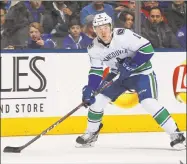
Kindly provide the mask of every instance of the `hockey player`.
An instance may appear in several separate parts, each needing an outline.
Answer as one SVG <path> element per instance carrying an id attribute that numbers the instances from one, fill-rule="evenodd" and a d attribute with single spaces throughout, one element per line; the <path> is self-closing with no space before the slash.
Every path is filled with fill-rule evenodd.
<path id="1" fill-rule="evenodd" d="M 90 106 L 88 113 L 88 123 L 86 133 L 76 139 L 77 146 L 93 146 L 97 140 L 99 132 L 103 126 L 101 122 L 103 114 L 103 110 L 108 103 L 117 99 L 127 88 L 136 90 L 138 94 L 140 104 L 142 105 L 144 109 L 152 115 L 155 120 L 170 136 L 171 140 L 170 145 L 179 150 L 186 148 L 184 135 L 179 130 L 175 122 L 165 107 L 159 104 L 157 100 L 157 86 L 156 75 L 154 74 L 150 60 L 154 53 L 154 49 L 149 41 L 133 32 L 127 29 L 117 28 L 113 28 L 112 19 L 105 13 L 101 13 L 94 16 L 93 27 L 97 35 L 92 44 L 88 48 L 88 53 L 90 57 L 91 68 L 89 72 L 89 77 L 88 84 L 83 89 L 83 95 L 82 99 L 86 104 L 86 106 Z M 91 95 L 100 87 L 101 87 L 112 79 L 119 73 L 119 78 L 110 86 L 101 93 L 94 97 Z M 103 63 L 110 67 L 111 72 L 104 81 L 102 81 Z"/>

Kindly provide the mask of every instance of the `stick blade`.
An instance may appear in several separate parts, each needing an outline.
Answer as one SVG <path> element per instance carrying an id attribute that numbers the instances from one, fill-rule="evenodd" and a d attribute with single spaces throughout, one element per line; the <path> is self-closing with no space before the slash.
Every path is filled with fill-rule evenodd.
<path id="1" fill-rule="evenodd" d="M 22 149 L 20 148 L 22 147 L 12 147 L 8 146 L 4 148 L 3 152 L 6 153 L 20 153 Z"/>

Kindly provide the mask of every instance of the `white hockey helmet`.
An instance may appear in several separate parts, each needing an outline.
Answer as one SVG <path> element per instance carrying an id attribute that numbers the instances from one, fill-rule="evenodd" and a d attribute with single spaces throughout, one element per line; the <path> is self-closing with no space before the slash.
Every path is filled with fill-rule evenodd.
<path id="1" fill-rule="evenodd" d="M 93 22 L 93 26 L 95 30 L 95 27 L 100 26 L 106 24 L 110 24 L 112 29 L 112 18 L 109 16 L 104 12 L 103 13 L 97 14 L 95 16 Z"/>

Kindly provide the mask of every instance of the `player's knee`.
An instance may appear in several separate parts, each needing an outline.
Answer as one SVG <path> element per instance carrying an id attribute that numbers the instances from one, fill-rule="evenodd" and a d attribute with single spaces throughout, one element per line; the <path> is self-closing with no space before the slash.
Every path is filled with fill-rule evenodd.
<path id="1" fill-rule="evenodd" d="M 93 111 L 99 112 L 103 111 L 103 110 L 110 101 L 111 101 L 110 98 L 107 97 L 102 94 L 98 94 L 96 97 L 96 99 L 95 103 L 90 106 L 90 109 Z"/>
<path id="2" fill-rule="evenodd" d="M 140 102 L 143 108 L 149 113 L 153 115 L 160 109 L 164 106 L 161 106 L 156 99 L 152 98 L 149 98 L 145 99 Z"/>

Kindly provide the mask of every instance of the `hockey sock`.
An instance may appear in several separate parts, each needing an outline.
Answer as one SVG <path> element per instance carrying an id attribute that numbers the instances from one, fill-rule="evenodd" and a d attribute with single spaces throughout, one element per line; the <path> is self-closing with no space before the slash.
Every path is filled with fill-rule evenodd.
<path id="1" fill-rule="evenodd" d="M 96 95 L 96 102 L 92 105 L 90 107 L 88 113 L 88 122 L 87 131 L 90 132 L 96 132 L 99 128 L 99 126 L 102 120 L 103 114 L 104 113 L 103 110 L 105 107 L 110 101 L 111 100 L 107 97 L 101 94 L 100 93 L 97 97 Z"/>
<path id="2" fill-rule="evenodd" d="M 173 119 L 166 108 L 162 107 L 161 109 L 157 111 L 157 113 L 153 115 L 153 117 L 160 126 L 169 134 L 174 133 L 177 128 L 175 121 Z"/>
<path id="3" fill-rule="evenodd" d="M 101 122 L 103 115 L 103 111 L 99 112 L 93 111 L 90 109 L 89 108 L 88 117 L 88 128 L 89 132 L 93 132 L 97 131 Z"/>
<path id="4" fill-rule="evenodd" d="M 177 128 L 177 126 L 175 122 L 171 116 L 167 109 L 161 106 L 156 99 L 149 98 L 144 100 L 141 103 L 144 109 L 152 115 L 155 120 L 165 131 L 166 132 L 169 134 L 171 134 L 175 132 Z"/>

